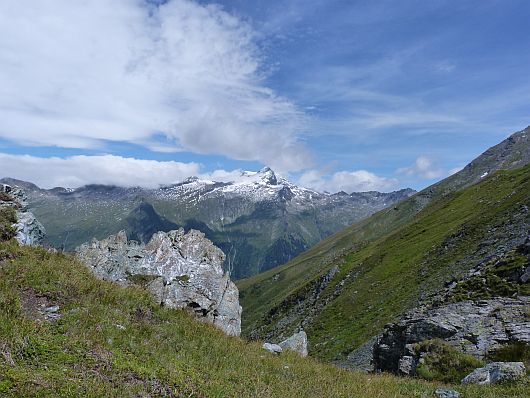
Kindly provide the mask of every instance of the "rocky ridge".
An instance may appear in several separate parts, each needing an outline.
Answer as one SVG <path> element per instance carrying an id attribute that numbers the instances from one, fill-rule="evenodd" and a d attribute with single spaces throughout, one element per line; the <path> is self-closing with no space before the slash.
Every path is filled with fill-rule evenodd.
<path id="1" fill-rule="evenodd" d="M 239 335 L 241 330 L 241 308 L 239 304 L 238 290 L 227 273 L 223 273 L 222 266 L 225 257 L 224 253 L 205 237 L 203 233 L 193 230 L 185 233 L 183 229 L 156 233 L 147 244 L 128 240 L 124 230 L 101 241 L 96 240 L 82 245 L 75 250 L 79 259 L 92 269 L 94 273 L 104 279 L 113 281 L 123 285 L 139 284 L 151 292 L 157 301 L 162 305 L 174 308 L 183 308 L 191 312 L 200 320 L 213 324 L 229 335 Z"/>
<path id="2" fill-rule="evenodd" d="M 22 245 L 36 246 L 42 243 L 46 233 L 44 228 L 29 209 L 27 194 L 22 189 L 5 184 L 0 184 L 0 192 L 7 194 L 11 198 L 8 200 L 0 200 L 0 206 L 7 206 L 15 208 L 17 221 L 13 226 L 16 231 L 15 239 Z"/>

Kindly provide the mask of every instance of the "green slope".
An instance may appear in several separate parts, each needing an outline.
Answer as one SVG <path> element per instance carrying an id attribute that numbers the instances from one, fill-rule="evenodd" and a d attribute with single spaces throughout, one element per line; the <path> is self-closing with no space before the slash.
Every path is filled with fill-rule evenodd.
<path id="1" fill-rule="evenodd" d="M 419 300 L 442 288 L 444 283 L 460 276 L 500 246 L 508 248 L 527 234 L 529 220 L 526 206 L 530 205 L 529 167 L 491 174 L 504 167 L 512 168 L 529 162 L 528 128 L 489 150 L 459 173 L 425 190 L 394 207 L 383 211 L 334 235 L 285 265 L 248 279 L 238 282 L 244 311 L 243 328 L 245 335 L 254 338 L 277 338 L 285 336 L 300 327 L 306 328 L 311 344 L 310 354 L 328 360 L 340 360 L 380 331 L 385 323 L 395 320 L 401 313 L 417 304 Z"/>
<path id="2" fill-rule="evenodd" d="M 211 326 L 197 322 L 184 312 L 158 307 L 146 292 L 138 288 L 124 288 L 98 280 L 83 266 L 67 255 L 50 253 L 42 249 L 22 248 L 11 241 L 0 243 L 0 396 L 6 397 L 232 397 L 420 397 L 432 395 L 436 385 L 412 379 L 402 379 L 388 375 L 367 375 L 341 370 L 289 352 L 278 357 L 263 351 L 257 343 L 248 343 L 238 338 L 230 338 Z M 529 386 L 524 383 L 499 387 L 455 386 L 468 397 L 525 397 Z M 44 308 L 58 304 L 60 318 L 53 321 L 44 319 Z"/>

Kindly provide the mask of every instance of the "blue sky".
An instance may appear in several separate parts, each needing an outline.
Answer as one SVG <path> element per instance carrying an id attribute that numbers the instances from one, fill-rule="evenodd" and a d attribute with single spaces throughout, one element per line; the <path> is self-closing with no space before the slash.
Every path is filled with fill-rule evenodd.
<path id="1" fill-rule="evenodd" d="M 325 191 L 390 190 L 408 186 L 418 189 L 449 175 L 492 145 L 530 124 L 530 35 L 528 30 L 530 3 L 526 1 L 450 1 L 228 0 L 215 2 L 118 0 L 111 8 L 106 1 L 72 2 L 61 0 L 39 2 L 7 0 L 0 3 L 0 168 L 7 175 L 30 180 L 43 186 L 66 185 L 75 186 L 91 182 L 149 186 L 175 182 L 195 173 L 207 178 L 236 179 L 239 169 L 255 170 L 267 164 L 298 183 Z"/>

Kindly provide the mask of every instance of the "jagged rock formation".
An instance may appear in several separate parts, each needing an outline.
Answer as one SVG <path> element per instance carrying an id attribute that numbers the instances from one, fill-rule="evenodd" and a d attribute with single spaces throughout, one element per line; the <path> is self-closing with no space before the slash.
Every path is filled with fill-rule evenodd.
<path id="1" fill-rule="evenodd" d="M 225 259 L 224 253 L 205 237 L 203 233 L 193 230 L 186 233 L 182 229 L 156 233 L 146 245 L 128 240 L 124 231 L 100 241 L 94 240 L 81 246 L 76 249 L 77 256 L 97 274 L 104 279 L 114 281 L 124 285 L 140 284 L 146 287 L 161 305 L 177 308 L 184 308 L 192 312 L 201 320 L 211 323 L 230 335 L 239 335 L 241 324 L 241 308 L 239 304 L 238 290 L 227 273 L 223 273 L 222 264 Z"/>
<path id="2" fill-rule="evenodd" d="M 35 246 L 41 244 L 46 234 L 45 230 L 41 223 L 36 219 L 33 213 L 29 211 L 28 202 L 26 194 L 22 189 L 5 184 L 0 184 L 0 192 L 9 195 L 12 200 L 0 200 L 0 206 L 9 206 L 15 208 L 17 221 L 13 226 L 16 230 L 16 234 L 15 239 L 22 245 L 26 245 Z"/>
<path id="3" fill-rule="evenodd" d="M 334 194 L 318 192 L 298 186 L 277 175 L 268 167 L 256 172 L 243 171 L 230 182 L 212 181 L 192 177 L 178 183 L 156 189 L 128 188 L 109 186 L 91 185 L 73 189 L 56 188 L 48 190 L 39 188 L 33 184 L 7 179 L 1 180 L 9 184 L 15 183 L 24 187 L 30 198 L 31 207 L 39 219 L 47 228 L 47 241 L 54 247 L 70 250 L 94 237 L 101 239 L 125 229 L 129 237 L 147 243 L 154 232 L 180 228 L 200 230 L 227 254 L 226 268 L 230 270 L 233 278 L 238 279 L 252 275 L 288 261 L 321 240 L 353 222 L 409 197 L 415 192 L 409 189 L 389 193 L 369 192 L 347 194 L 343 192 Z"/>
<path id="4" fill-rule="evenodd" d="M 503 382 L 514 381 L 524 378 L 526 374 L 526 368 L 522 362 L 494 362 L 485 366 L 485 367 L 476 369 L 462 380 L 462 384 L 477 384 L 481 385 L 490 384 L 494 384 Z"/>
<path id="5" fill-rule="evenodd" d="M 530 315 L 527 310 L 530 306 L 530 297 L 521 297 L 517 298 L 499 298 L 475 302 L 467 301 L 450 304 L 433 309 L 424 308 L 411 312 L 399 322 L 387 325 L 374 346 L 373 359 L 375 369 L 379 371 L 386 371 L 405 374 L 414 374 L 414 370 L 422 355 L 418 350 L 416 343 L 433 339 L 442 339 L 460 351 L 480 359 L 486 358 L 494 353 L 504 345 L 514 343 L 530 344 Z"/>

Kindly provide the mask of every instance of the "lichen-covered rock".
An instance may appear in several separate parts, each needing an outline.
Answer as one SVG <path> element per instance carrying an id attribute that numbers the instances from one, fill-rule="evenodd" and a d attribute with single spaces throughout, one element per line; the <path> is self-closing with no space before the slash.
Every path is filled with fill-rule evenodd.
<path id="1" fill-rule="evenodd" d="M 0 184 L 0 191 L 9 195 L 13 199 L 9 201 L 0 200 L 0 206 L 10 206 L 16 209 L 17 222 L 13 226 L 17 232 L 15 238 L 21 245 L 36 246 L 42 243 L 45 236 L 45 230 L 41 223 L 36 219 L 32 212 L 29 211 L 26 193 L 22 189 L 5 184 Z"/>
<path id="2" fill-rule="evenodd" d="M 285 340 L 277 344 L 284 350 L 290 350 L 299 353 L 302 357 L 306 357 L 308 354 L 308 350 L 307 345 L 308 347 L 307 334 L 303 331 L 294 334 Z"/>
<path id="3" fill-rule="evenodd" d="M 410 374 L 407 370 L 414 361 L 407 356 L 419 357 L 421 353 L 413 352 L 412 348 L 415 343 L 433 339 L 442 339 L 461 352 L 471 355 L 479 359 L 483 359 L 496 351 L 506 344 L 515 343 L 530 343 L 530 315 L 527 310 L 530 306 L 530 297 L 523 296 L 516 298 L 500 298 L 475 302 L 467 301 L 445 305 L 434 309 L 422 308 L 413 311 L 406 316 L 400 322 L 386 325 L 382 334 L 374 345 L 373 354 L 374 366 L 376 370 Z"/>
<path id="4" fill-rule="evenodd" d="M 481 385 L 488 384 L 492 384 L 509 381 L 515 381 L 524 378 L 526 374 L 526 370 L 524 364 L 521 362 L 494 362 L 486 365 L 485 367 L 476 369 L 462 380 L 462 384 L 477 384 Z"/>
<path id="5" fill-rule="evenodd" d="M 399 359 L 398 368 L 399 373 L 405 375 L 410 376 L 414 374 L 417 365 L 417 361 L 415 357 L 410 355 L 405 355 Z"/>
<path id="6" fill-rule="evenodd" d="M 174 308 L 184 308 L 195 314 L 199 319 L 211 323 L 230 335 L 239 335 L 241 328 L 241 310 L 238 290 L 227 274 L 223 273 L 222 267 L 225 257 L 224 253 L 205 237 L 203 233 L 193 230 L 186 233 L 182 229 L 156 233 L 146 245 L 128 240 L 124 230 L 101 241 L 94 240 L 81 246 L 76 249 L 77 256 L 102 278 L 120 283 L 124 285 L 137 284 L 145 286 L 160 304 Z"/>

